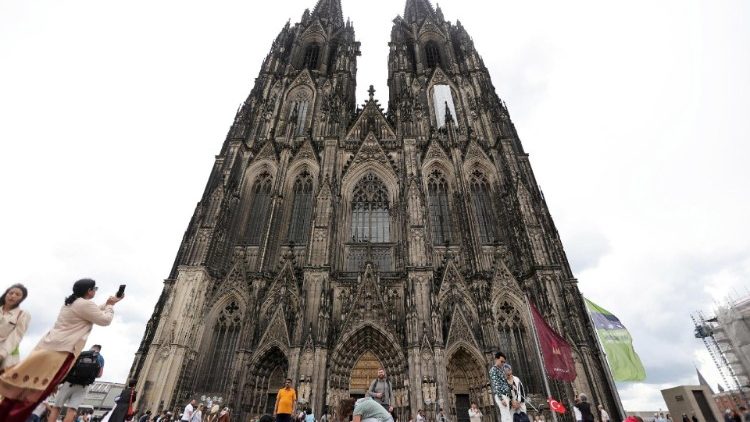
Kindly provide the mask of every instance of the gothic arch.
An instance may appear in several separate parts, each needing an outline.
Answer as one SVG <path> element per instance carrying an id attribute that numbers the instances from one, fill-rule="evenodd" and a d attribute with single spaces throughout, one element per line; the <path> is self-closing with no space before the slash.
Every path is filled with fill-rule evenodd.
<path id="1" fill-rule="evenodd" d="M 369 161 L 348 170 L 341 183 L 341 190 L 344 203 L 350 202 L 352 198 L 353 192 L 358 183 L 369 173 L 376 175 L 385 185 L 389 192 L 390 206 L 395 207 L 399 193 L 398 189 L 399 185 L 399 181 L 398 177 L 391 169 L 380 163 Z"/>
<path id="2" fill-rule="evenodd" d="M 364 322 L 355 326 L 337 342 L 337 346 L 330 355 L 329 384 L 334 389 L 349 390 L 351 372 L 363 354 L 370 351 L 380 362 L 386 371 L 394 389 L 402 383 L 408 376 L 406 365 L 406 359 L 397 340 L 389 333 L 371 323 Z"/>
<path id="3" fill-rule="evenodd" d="M 537 359 L 533 358 L 537 355 L 531 325 L 528 314 L 526 301 L 511 293 L 493 299 L 492 309 L 501 350 L 505 351 L 509 362 L 514 368 L 514 373 L 524 374 L 524 382 L 529 392 L 541 392 L 541 386 L 537 383 L 541 378 L 541 374 Z"/>
<path id="4" fill-rule="evenodd" d="M 201 355 L 203 359 L 197 372 L 195 382 L 195 390 L 207 393 L 222 392 L 227 390 L 232 377 L 236 355 L 236 351 L 240 343 L 246 305 L 234 292 L 229 292 L 217 301 L 209 312 L 201 334 L 202 338 Z"/>
<path id="5" fill-rule="evenodd" d="M 306 171 L 312 176 L 313 182 L 314 192 L 318 192 L 319 168 L 318 163 L 311 158 L 299 158 L 292 161 L 287 170 L 285 184 L 283 192 L 290 192 L 290 189 L 293 187 L 296 177 L 300 174 Z"/>
<path id="6" fill-rule="evenodd" d="M 451 243 L 456 244 L 458 239 L 456 236 L 457 222 L 454 218 L 455 213 L 451 211 L 456 209 L 453 197 L 455 190 L 455 185 L 450 177 L 450 173 L 445 170 L 446 167 L 441 162 L 435 161 L 428 167 L 430 171 L 423 174 L 424 191 L 426 194 L 426 202 L 429 218 L 430 232 L 433 246 L 442 246 L 447 243 Z"/>
<path id="7" fill-rule="evenodd" d="M 456 190 L 456 181 L 455 174 L 452 163 L 445 157 L 430 157 L 422 164 L 422 171 L 423 179 L 427 179 L 429 175 L 436 171 L 442 172 L 452 191 Z"/>
<path id="8" fill-rule="evenodd" d="M 285 101 L 281 113 L 281 118 L 287 123 L 279 135 L 286 136 L 286 131 L 289 124 L 295 123 L 295 132 L 291 134 L 293 137 L 305 135 L 312 122 L 316 95 L 316 90 L 310 85 L 313 82 L 310 80 L 308 85 L 309 73 L 304 69 L 303 73 L 307 78 L 300 76 L 295 82 L 295 86 L 290 89 L 285 97 Z M 292 121 L 296 115 L 296 121 Z"/>
<path id="9" fill-rule="evenodd" d="M 465 418 L 457 418 L 458 415 L 466 415 L 470 402 L 476 402 L 485 414 L 489 414 L 492 404 L 489 398 L 486 366 L 480 353 L 473 347 L 467 346 L 462 344 L 446 352 L 447 362 L 447 389 L 448 403 L 446 407 L 455 420 L 461 420 Z"/>
<path id="10" fill-rule="evenodd" d="M 275 395 L 279 388 L 279 380 L 283 383 L 283 379 L 288 376 L 289 368 L 289 360 L 287 355 L 280 347 L 272 346 L 267 348 L 261 353 L 257 353 L 248 365 L 248 370 L 245 378 L 243 399 L 242 402 L 244 406 L 250 407 L 250 414 L 254 414 L 273 413 L 273 407 L 275 403 Z"/>

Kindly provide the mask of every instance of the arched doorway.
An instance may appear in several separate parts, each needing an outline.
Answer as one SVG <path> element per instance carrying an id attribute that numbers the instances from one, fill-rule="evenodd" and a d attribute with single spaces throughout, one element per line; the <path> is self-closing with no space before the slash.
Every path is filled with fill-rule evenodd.
<path id="1" fill-rule="evenodd" d="M 274 346 L 264 353 L 256 360 L 252 364 L 246 380 L 243 407 L 246 415 L 252 415 L 273 414 L 277 391 L 284 386 L 284 381 L 288 373 L 288 360 L 286 356 L 279 348 Z"/>
<path id="2" fill-rule="evenodd" d="M 488 392 L 489 383 L 483 366 L 475 355 L 464 346 L 460 346 L 451 354 L 447 368 L 449 406 L 445 410 L 450 413 L 456 422 L 469 422 L 468 412 L 471 402 L 476 402 L 485 415 L 491 415 L 492 405 Z"/>
<path id="3" fill-rule="evenodd" d="M 347 397 L 358 397 L 365 394 L 370 384 L 377 376 L 377 370 L 381 367 L 385 369 L 394 392 L 394 407 L 396 412 L 408 413 L 408 383 L 404 383 L 408 376 L 406 360 L 404 354 L 393 337 L 383 330 L 369 324 L 363 324 L 359 329 L 343 336 L 331 354 L 328 363 L 328 388 L 326 394 L 326 404 L 330 407 L 336 407 L 340 400 Z"/>
<path id="4" fill-rule="evenodd" d="M 361 355 L 351 372 L 351 376 L 349 386 L 349 393 L 351 397 L 359 398 L 365 395 L 371 383 L 377 376 L 378 371 L 382 366 L 380 360 L 371 352 L 368 351 Z"/>

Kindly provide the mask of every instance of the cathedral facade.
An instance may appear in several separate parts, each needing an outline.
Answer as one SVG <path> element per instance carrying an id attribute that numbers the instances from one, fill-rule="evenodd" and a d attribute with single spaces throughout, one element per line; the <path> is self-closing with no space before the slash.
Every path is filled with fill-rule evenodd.
<path id="1" fill-rule="evenodd" d="M 578 375 L 573 384 L 550 380 L 551 395 L 564 399 L 583 391 L 617 418 L 618 399 L 602 352 L 555 227 L 505 104 L 496 94 L 486 67 L 461 22 L 451 23 L 426 0 L 407 0 L 404 14 L 394 19 L 389 46 L 387 112 L 371 89 L 363 106 L 355 101 L 357 58 L 361 53 L 352 24 L 343 20 L 340 0 L 321 0 L 295 24 L 287 23 L 273 43 L 251 93 L 237 113 L 183 239 L 172 270 L 145 333 L 130 374 L 138 380 L 139 408 L 155 410 L 180 406 L 192 398 L 219 397 L 242 419 L 273 411 L 275 393 L 287 377 L 292 378 L 301 402 L 318 412 L 348 396 L 363 396 L 380 366 L 387 371 L 395 393 L 395 414 L 405 421 L 424 408 L 429 416 L 441 407 L 458 422 L 466 420 L 470 401 L 478 402 L 488 422 L 493 414 L 487 372 L 495 351 L 504 351 L 538 405 L 547 395 L 528 314 L 529 300 L 572 346 Z"/>

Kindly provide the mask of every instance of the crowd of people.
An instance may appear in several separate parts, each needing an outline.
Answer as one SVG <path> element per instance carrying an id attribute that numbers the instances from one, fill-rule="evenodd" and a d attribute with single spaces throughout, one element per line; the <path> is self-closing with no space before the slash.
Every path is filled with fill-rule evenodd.
<path id="1" fill-rule="evenodd" d="M 0 298 L 0 422 L 56 422 L 64 408 L 63 422 L 95 422 L 90 411 L 80 410 L 89 387 L 103 374 L 104 364 L 101 344 L 84 351 L 84 345 L 94 325 L 107 326 L 112 322 L 115 305 L 125 297 L 120 291 L 98 306 L 94 301 L 98 288 L 93 279 L 80 279 L 73 284 L 71 295 L 65 298 L 54 325 L 41 339 L 28 356 L 21 360 L 19 346 L 29 326 L 31 314 L 20 306 L 28 296 L 28 290 L 21 284 L 11 285 Z M 331 418 L 326 409 L 318 420 L 310 407 L 297 409 L 297 395 L 290 379 L 286 379 L 283 387 L 277 392 L 273 415 L 252 417 L 252 422 L 330 422 L 329 418 L 337 422 L 394 422 L 394 397 L 391 383 L 382 367 L 364 397 L 343 399 Z M 230 422 L 231 413 L 229 408 L 210 403 L 206 405 L 193 400 L 180 411 L 162 410 L 153 415 L 150 410 L 138 416 L 134 406 L 137 399 L 136 380 L 130 380 L 115 401 L 112 409 L 100 422 Z M 502 352 L 498 352 L 489 373 L 492 395 L 500 422 L 531 422 L 527 410 L 527 391 Z M 575 422 L 596 422 L 596 413 L 600 422 L 610 422 L 610 416 L 601 404 L 593 409 L 585 394 L 577 394 L 572 409 Z M 724 422 L 750 422 L 750 412 L 741 406 L 738 411 L 727 410 Z M 484 416 L 477 403 L 472 402 L 466 416 L 470 422 L 481 422 Z M 420 408 L 409 422 L 427 422 L 424 411 Z M 451 422 L 442 408 L 434 415 L 435 422 Z M 657 414 L 653 422 L 672 422 L 671 417 Z M 695 416 L 682 415 L 682 422 L 698 422 Z M 543 415 L 536 414 L 533 422 L 544 422 Z M 640 422 L 632 417 L 629 422 Z"/>

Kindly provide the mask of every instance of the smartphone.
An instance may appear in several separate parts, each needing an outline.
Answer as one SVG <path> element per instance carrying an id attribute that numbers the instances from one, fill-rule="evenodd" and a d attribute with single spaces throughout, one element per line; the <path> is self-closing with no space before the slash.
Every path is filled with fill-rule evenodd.
<path id="1" fill-rule="evenodd" d="M 124 285 L 120 285 L 116 295 L 117 298 L 121 298 L 124 296 L 126 285 L 122 284 Z"/>

